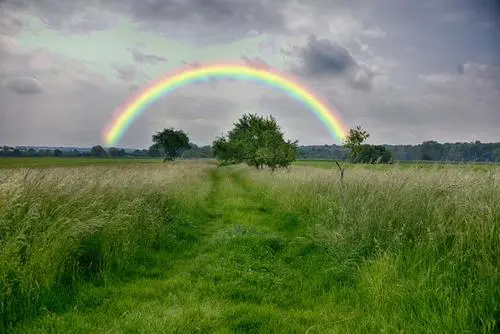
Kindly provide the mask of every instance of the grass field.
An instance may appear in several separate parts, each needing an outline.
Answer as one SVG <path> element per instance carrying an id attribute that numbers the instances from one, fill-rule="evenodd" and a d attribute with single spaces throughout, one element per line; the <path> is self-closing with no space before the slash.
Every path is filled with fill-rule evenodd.
<path id="1" fill-rule="evenodd" d="M 421 168 L 442 169 L 447 168 L 462 168 L 469 169 L 473 168 L 476 170 L 488 170 L 492 168 L 500 168 L 500 163 L 472 162 L 459 163 L 455 162 L 450 162 L 420 161 L 402 161 L 400 162 L 395 162 L 390 168 L 406 168 L 410 169 Z M 338 168 L 333 160 L 296 160 L 293 165 L 300 166 L 305 166 L 321 168 Z M 388 168 L 388 166 L 381 164 L 353 164 L 340 161 L 341 165 L 356 169 L 359 168 L 374 170 L 383 170 Z"/>
<path id="2" fill-rule="evenodd" d="M 130 164 L 145 163 L 160 162 L 160 159 L 144 158 L 145 159 L 131 158 L 104 158 L 82 157 L 25 157 L 15 158 L 10 157 L 6 158 L 0 158 L 0 168 L 36 168 L 81 166 L 98 165 L 117 165 Z"/>
<path id="3" fill-rule="evenodd" d="M 500 169 L 463 166 L 440 168 L 417 168 L 394 166 L 347 167 L 344 183 L 339 184 L 337 170 L 299 166 L 273 174 L 240 166 L 222 167 L 199 161 L 185 161 L 175 163 L 121 164 L 50 168 L 5 168 L 0 170 L 0 330 L 16 333 L 58 332 L 79 333 L 165 332 L 198 333 L 216 332 L 307 333 L 338 333 L 393 332 L 418 333 L 499 332 L 500 326 Z"/>
<path id="4" fill-rule="evenodd" d="M 25 157 L 15 158 L 9 157 L 7 158 L 0 158 L 0 169 L 5 168 L 39 168 L 62 167 L 75 167 L 84 166 L 103 165 L 107 166 L 114 165 L 136 164 L 149 163 L 157 163 L 162 162 L 162 159 L 156 158 L 107 158 L 85 157 Z M 396 165 L 401 168 L 435 168 L 439 169 L 451 167 L 455 168 L 460 167 L 470 168 L 472 166 L 477 169 L 487 170 L 493 167 L 500 167 L 500 164 L 490 163 L 450 163 L 426 162 L 412 162 L 405 161 L 403 162 L 397 162 Z M 323 168 L 337 168 L 334 161 L 330 160 L 298 160 L 294 162 L 294 166 L 305 166 Z M 384 169 L 388 166 L 380 165 L 358 165 L 341 162 L 341 164 L 353 168 Z M 208 163 L 214 163 L 216 159 L 199 159 Z"/>

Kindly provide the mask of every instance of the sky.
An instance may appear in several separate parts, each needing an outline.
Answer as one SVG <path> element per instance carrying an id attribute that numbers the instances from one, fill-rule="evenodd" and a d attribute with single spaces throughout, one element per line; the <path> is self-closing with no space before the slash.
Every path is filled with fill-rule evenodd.
<path id="1" fill-rule="evenodd" d="M 0 145 L 75 146 L 87 147 L 102 143 L 101 134 L 117 108 L 151 83 L 181 68 L 216 62 L 235 62 L 255 66 L 268 66 L 287 73 L 312 88 L 314 93 L 322 97 L 348 129 L 359 125 L 370 133 L 369 144 L 416 144 L 426 140 L 445 142 L 469 141 L 500 142 L 500 2 L 493 0 L 312 0 L 305 1 L 271 0 L 0 0 Z M 281 92 L 258 83 L 219 80 L 189 85 L 162 97 L 136 120 L 116 145 L 120 147 L 146 148 L 150 145 L 152 134 L 165 128 L 181 128 L 198 145 L 210 144 L 216 136 L 226 133 L 243 113 L 274 115 L 288 139 L 298 140 L 300 145 L 340 144 L 316 117 L 300 103 Z"/>

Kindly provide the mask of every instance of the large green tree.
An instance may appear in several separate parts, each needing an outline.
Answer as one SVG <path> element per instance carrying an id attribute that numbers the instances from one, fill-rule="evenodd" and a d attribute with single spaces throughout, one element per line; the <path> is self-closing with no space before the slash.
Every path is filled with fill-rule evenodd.
<path id="1" fill-rule="evenodd" d="M 279 167 L 288 167 L 294 161 L 296 156 L 297 142 L 285 141 L 279 126 L 275 118 L 271 116 L 267 117 L 259 116 L 255 114 L 245 114 L 234 124 L 234 128 L 228 133 L 227 137 L 217 137 L 213 143 L 213 152 L 215 157 L 224 164 L 231 164 L 243 162 L 258 169 L 267 166 L 273 170 Z"/>
<path id="2" fill-rule="evenodd" d="M 159 153 L 164 156 L 164 161 L 170 160 L 174 160 L 181 155 L 183 151 L 188 149 L 191 147 L 188 135 L 181 130 L 176 130 L 173 128 L 168 128 L 156 133 L 152 136 L 153 144 L 150 148 L 150 152 Z"/>
<path id="3" fill-rule="evenodd" d="M 215 139 L 212 145 L 212 152 L 215 157 L 223 164 L 230 164 L 237 163 L 243 161 L 237 159 L 236 155 L 234 142 L 230 143 L 224 136 L 220 136 Z"/>

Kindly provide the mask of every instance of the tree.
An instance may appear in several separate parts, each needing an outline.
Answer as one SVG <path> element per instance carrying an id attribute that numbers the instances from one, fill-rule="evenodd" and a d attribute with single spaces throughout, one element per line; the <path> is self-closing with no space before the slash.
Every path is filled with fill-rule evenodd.
<path id="1" fill-rule="evenodd" d="M 54 155 L 55 157 L 59 157 L 63 156 L 63 151 L 59 149 L 55 149 L 54 151 Z"/>
<path id="2" fill-rule="evenodd" d="M 371 145 L 363 144 L 361 151 L 357 157 L 355 158 L 354 162 L 361 163 L 387 163 L 391 162 L 392 158 L 392 154 L 387 148 L 382 145 Z"/>
<path id="3" fill-rule="evenodd" d="M 288 141 L 282 145 L 281 151 L 281 155 L 279 157 L 278 162 L 278 166 L 283 168 L 287 168 L 288 169 L 291 163 L 296 160 L 297 151 L 298 145 L 298 141 L 293 141 L 293 142 L 289 140 L 290 141 Z"/>
<path id="4" fill-rule="evenodd" d="M 350 129 L 349 133 L 344 142 L 344 146 L 351 149 L 350 160 L 355 163 L 389 163 L 392 159 L 392 154 L 385 146 L 381 145 L 374 145 L 362 144 L 370 136 L 368 132 L 364 130 L 359 126 L 357 126 L 356 129 Z"/>
<path id="5" fill-rule="evenodd" d="M 150 146 L 148 150 L 148 155 L 152 157 L 161 157 L 161 152 L 159 147 L 158 144 L 154 144 Z"/>
<path id="6" fill-rule="evenodd" d="M 492 153 L 492 158 L 494 162 L 500 162 L 500 144 L 499 147 L 494 149 Z"/>
<path id="7" fill-rule="evenodd" d="M 443 156 L 443 145 L 433 140 L 429 140 L 431 141 L 424 141 L 421 145 L 420 150 L 421 148 L 421 159 L 424 160 L 438 160 L 436 161 L 442 160 Z"/>
<path id="8" fill-rule="evenodd" d="M 213 154 L 223 165 L 227 165 L 237 163 L 242 161 L 240 160 L 236 160 L 235 153 L 233 149 L 234 143 L 230 143 L 225 137 L 221 136 L 216 138 L 212 144 L 212 150 Z"/>
<path id="9" fill-rule="evenodd" d="M 172 128 L 168 128 L 161 131 L 152 136 L 154 150 L 158 150 L 161 154 L 165 155 L 164 161 L 170 160 L 172 161 L 181 155 L 183 150 L 191 149 L 190 142 L 188 137 L 186 133 L 181 130 L 175 130 Z"/>
<path id="10" fill-rule="evenodd" d="M 483 161 L 500 162 L 500 142 L 486 143 L 479 142 L 463 143 L 459 142 L 453 143 L 439 143 L 439 148 L 432 151 L 429 149 L 426 155 L 422 155 L 422 150 L 423 144 L 411 145 L 384 145 L 386 149 L 390 152 L 394 161 L 426 160 L 457 161 L 468 161 L 472 160 Z M 297 147 L 297 158 L 306 159 L 318 159 L 341 160 L 348 159 L 352 150 L 342 145 L 331 145 L 310 145 Z M 423 146 L 426 150 L 430 145 L 428 143 Z M 434 148 L 438 147 L 435 143 Z"/>
<path id="11" fill-rule="evenodd" d="M 101 157 L 108 156 L 108 154 L 104 148 L 100 145 L 96 145 L 91 148 L 90 155 L 92 156 Z"/>
<path id="12" fill-rule="evenodd" d="M 212 146 L 214 156 L 223 164 L 232 164 L 244 162 L 248 165 L 260 169 L 264 166 L 268 166 L 273 171 L 279 167 L 288 167 L 294 161 L 296 156 L 297 142 L 285 141 L 282 133 L 276 119 L 272 117 L 264 117 L 253 114 L 245 114 L 234 124 L 234 128 L 228 133 L 227 137 L 222 136 L 215 139 Z"/>
<path id="13" fill-rule="evenodd" d="M 368 137 L 369 139 L 369 134 L 358 125 L 355 130 L 350 128 L 349 133 L 344 142 L 344 146 L 352 150 L 350 156 L 351 160 L 355 160 L 361 152 L 363 148 L 362 144 Z"/>
<path id="14" fill-rule="evenodd" d="M 112 147 L 108 149 L 109 155 L 112 157 L 121 157 L 126 155 L 126 151 L 124 149 L 120 149 L 113 147 Z"/>
<path id="15" fill-rule="evenodd" d="M 81 152 L 77 151 L 79 150 L 73 149 L 70 154 L 72 156 L 80 156 L 82 155 Z"/>

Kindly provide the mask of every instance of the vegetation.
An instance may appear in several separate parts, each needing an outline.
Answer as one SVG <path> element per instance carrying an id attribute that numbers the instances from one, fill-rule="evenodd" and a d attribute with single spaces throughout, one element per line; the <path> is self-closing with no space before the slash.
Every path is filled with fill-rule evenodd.
<path id="1" fill-rule="evenodd" d="M 13 168 L 40 168 L 63 167 L 73 167 L 97 165 L 130 165 L 150 163 L 154 163 L 159 161 L 158 159 L 148 158 L 112 158 L 82 157 L 69 158 L 59 157 L 13 157 L 11 158 L 4 158 L 0 159 L 0 169 Z"/>
<path id="2" fill-rule="evenodd" d="M 109 157 L 111 156 L 109 152 L 102 146 L 101 145 L 97 145 L 93 147 L 92 146 L 90 153 L 91 156 L 100 157 Z"/>
<path id="3" fill-rule="evenodd" d="M 392 162 L 392 157 L 391 152 L 381 145 L 373 145 L 363 144 L 358 156 L 352 162 L 359 163 L 388 163 Z"/>
<path id="4" fill-rule="evenodd" d="M 344 146 L 351 150 L 350 155 L 351 160 L 355 160 L 360 154 L 363 149 L 363 142 L 369 138 L 369 134 L 359 126 L 357 126 L 356 129 L 350 129 L 348 134 L 344 142 Z"/>
<path id="5" fill-rule="evenodd" d="M 500 171 L 490 166 L 481 172 L 469 167 L 431 168 L 349 165 L 342 188 L 331 170 L 295 166 L 290 172 L 262 173 L 243 166 L 218 167 L 212 164 L 185 161 L 167 165 L 157 164 L 111 166 L 47 169 L 0 169 L 0 332 L 271 332 L 275 333 L 374 332 L 498 332 L 500 317 L 500 230 Z"/>
<path id="6" fill-rule="evenodd" d="M 421 144 L 415 145 L 381 145 L 390 151 L 394 161 L 430 161 L 453 162 L 500 162 L 500 143 L 482 143 L 478 141 L 467 143 L 440 143 L 433 141 L 426 141 Z M 58 156 L 65 157 L 92 157 L 92 148 L 41 148 L 0 146 L 0 157 L 50 157 Z M 321 145 L 297 146 L 296 159 L 311 159 L 348 160 L 350 153 L 350 148 L 334 144 L 332 145 Z M 149 149 L 135 149 L 109 148 L 107 157 L 121 157 L 134 158 L 159 157 L 158 153 L 151 156 Z M 213 158 L 212 147 L 208 145 L 200 146 L 191 143 L 191 148 L 182 151 L 181 158 Z"/>
<path id="7" fill-rule="evenodd" d="M 152 136 L 153 141 L 153 145 L 149 149 L 151 156 L 163 156 L 165 161 L 169 160 L 172 161 L 179 157 L 183 151 L 191 148 L 188 136 L 181 130 L 176 130 L 172 128 L 168 128 L 161 131 Z"/>
<path id="8" fill-rule="evenodd" d="M 234 128 L 228 133 L 227 138 L 223 136 L 216 139 L 212 144 L 214 156 L 225 165 L 245 162 L 249 166 L 259 169 L 265 166 L 269 167 L 273 172 L 276 168 L 283 167 L 288 167 L 295 159 L 296 154 L 297 142 L 285 141 L 283 135 L 277 122 L 272 116 L 266 118 L 253 114 L 245 114 L 234 124 Z"/>
<path id="9" fill-rule="evenodd" d="M 413 170 L 422 169 L 432 170 L 453 169 L 463 169 L 486 172 L 500 168 L 500 164 L 468 162 L 462 163 L 451 163 L 427 161 L 413 162 L 412 161 L 408 162 L 403 161 L 392 163 L 400 169 L 409 169 Z M 297 160 L 293 164 L 297 166 L 313 167 L 331 169 L 335 169 L 335 163 L 338 160 Z M 342 164 L 345 168 L 350 170 L 359 168 L 369 170 L 374 170 L 383 171 L 387 167 L 382 164 L 362 164 L 346 162 L 342 162 Z"/>
<path id="10" fill-rule="evenodd" d="M 388 163 L 392 161 L 392 157 L 391 152 L 381 145 L 374 145 L 362 144 L 369 137 L 369 133 L 364 130 L 359 126 L 357 126 L 356 129 L 350 129 L 344 143 L 345 147 L 350 149 L 350 161 L 356 163 Z"/>
<path id="11" fill-rule="evenodd" d="M 386 149 L 390 151 L 394 161 L 431 161 L 454 162 L 500 162 L 500 143 L 482 143 L 478 141 L 467 143 L 440 143 L 433 141 L 426 141 L 421 144 L 415 145 L 383 145 Z M 313 145 L 311 146 L 299 146 L 297 152 L 297 159 L 320 159 L 345 160 L 349 158 L 350 153 L 350 149 L 343 146 L 335 145 Z"/>
<path id="12" fill-rule="evenodd" d="M 166 129 L 153 135 L 153 145 L 147 150 L 131 150 L 93 146 L 84 158 L 63 158 L 67 152 L 54 148 L 52 158 L 28 158 L 0 159 L 0 214 L 0 332 L 271 332 L 275 333 L 360 332 L 498 332 L 500 328 L 500 205 L 500 169 L 492 166 L 422 164 L 425 168 L 397 163 L 390 166 L 379 164 L 392 162 L 392 153 L 386 146 L 364 144 L 369 134 L 360 127 L 351 129 L 344 145 L 350 161 L 338 166 L 342 176 L 334 178 L 333 162 L 295 162 L 298 142 L 286 141 L 275 118 L 245 114 L 235 123 L 233 129 L 213 142 L 212 148 L 192 145 L 183 130 Z M 198 160 L 151 164 L 161 159 L 119 159 L 124 156 L 161 157 L 167 160 L 198 155 L 215 156 L 221 163 Z M 437 158 L 440 144 L 426 141 L 422 146 L 422 160 Z M 259 173 L 265 165 L 273 171 L 285 166 L 289 173 Z M 315 164 L 328 170 L 297 165 Z"/>

